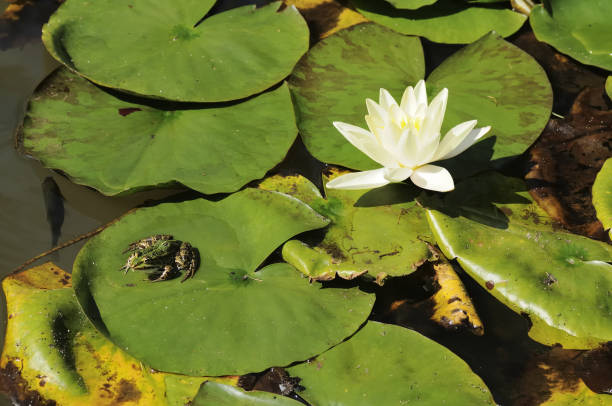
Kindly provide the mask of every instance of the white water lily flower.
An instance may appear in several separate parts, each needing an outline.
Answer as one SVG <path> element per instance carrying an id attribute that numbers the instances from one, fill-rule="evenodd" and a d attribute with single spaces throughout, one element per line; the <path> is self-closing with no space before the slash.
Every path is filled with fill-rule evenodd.
<path id="1" fill-rule="evenodd" d="M 429 163 L 454 157 L 464 151 L 485 135 L 491 127 L 475 128 L 477 121 L 473 120 L 456 125 L 442 138 L 440 132 L 446 108 L 448 93 L 446 88 L 439 92 L 428 106 L 425 83 L 422 79 L 414 88 L 410 86 L 406 89 L 399 105 L 386 89 L 380 89 L 379 103 L 366 99 L 368 113 L 365 117 L 370 132 L 350 124 L 336 122 L 332 123 L 349 142 L 383 167 L 378 169 L 347 174 L 334 179 L 326 184 L 327 188 L 346 189 L 366 189 L 378 187 L 394 182 L 401 182 L 408 178 L 420 188 L 443 192 L 454 190 L 454 183 L 452 177 L 446 169 Z"/>

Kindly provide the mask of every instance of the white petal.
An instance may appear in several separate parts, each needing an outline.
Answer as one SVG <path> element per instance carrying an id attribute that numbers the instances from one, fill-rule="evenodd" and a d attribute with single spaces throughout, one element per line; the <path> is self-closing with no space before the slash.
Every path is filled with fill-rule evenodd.
<path id="1" fill-rule="evenodd" d="M 383 166 L 396 166 L 396 161 L 392 155 L 386 151 L 373 134 L 359 127 L 350 124 L 339 122 L 333 122 L 333 124 L 338 130 L 350 143 L 376 162 Z"/>
<path id="2" fill-rule="evenodd" d="M 389 115 L 391 119 L 397 126 L 401 128 L 407 124 L 408 122 L 408 118 L 406 114 L 400 107 L 395 104 L 390 107 L 389 111 Z"/>
<path id="3" fill-rule="evenodd" d="M 412 86 L 408 86 L 405 91 L 403 95 L 401 100 L 400 107 L 408 116 L 414 116 L 417 107 L 417 103 L 413 87 Z"/>
<path id="4" fill-rule="evenodd" d="M 379 103 L 380 105 L 383 109 L 388 111 L 393 105 L 397 106 L 397 104 L 395 100 L 387 90 L 383 88 L 380 89 L 379 99 Z"/>
<path id="5" fill-rule="evenodd" d="M 389 116 L 387 110 L 385 110 L 378 104 L 371 99 L 366 99 L 366 104 L 369 115 L 375 119 L 380 121 L 386 124 L 389 120 Z"/>
<path id="6" fill-rule="evenodd" d="M 412 175 L 413 171 L 411 168 L 385 168 L 385 178 L 391 182 L 401 182 L 408 178 Z"/>
<path id="7" fill-rule="evenodd" d="M 398 152 L 399 162 L 405 166 L 410 167 L 416 166 L 419 159 L 419 152 L 416 138 L 418 137 L 418 134 L 411 130 L 411 128 L 406 128 L 402 133 L 400 139 L 398 143 Z"/>
<path id="8" fill-rule="evenodd" d="M 470 147 L 485 135 L 489 131 L 491 127 L 487 126 L 488 127 L 479 128 L 471 130 L 456 147 L 447 153 L 443 156 L 437 159 L 438 160 L 448 159 L 456 156 L 463 152 Z"/>
<path id="9" fill-rule="evenodd" d="M 427 98 L 425 82 L 424 80 L 420 80 L 416 85 L 414 91 L 417 104 L 417 106 L 423 104 L 427 107 Z"/>
<path id="10" fill-rule="evenodd" d="M 326 187 L 330 189 L 341 189 L 350 190 L 369 189 L 383 186 L 391 182 L 385 178 L 386 168 L 377 169 L 368 171 L 345 174 L 334 179 L 327 183 Z"/>
<path id="11" fill-rule="evenodd" d="M 445 168 L 433 165 L 425 165 L 416 169 L 410 178 L 414 184 L 424 189 L 443 192 L 454 190 L 454 183 L 451 175 Z"/>
<path id="12" fill-rule="evenodd" d="M 431 161 L 436 161 L 442 159 L 448 154 L 456 148 L 477 124 L 477 120 L 471 120 L 459 124 L 449 130 L 440 142 L 439 146 L 434 157 Z"/>

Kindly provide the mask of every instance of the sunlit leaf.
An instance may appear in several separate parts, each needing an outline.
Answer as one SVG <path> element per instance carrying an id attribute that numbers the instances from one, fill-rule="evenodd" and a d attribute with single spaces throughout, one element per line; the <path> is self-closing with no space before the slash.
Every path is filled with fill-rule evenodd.
<path id="1" fill-rule="evenodd" d="M 593 204 L 597 212 L 597 216 L 603 225 L 604 229 L 611 233 L 612 223 L 612 158 L 608 158 L 599 172 L 592 187 L 593 200 Z"/>
<path id="2" fill-rule="evenodd" d="M 300 12 L 308 24 L 310 31 L 311 39 L 315 41 L 326 37 L 342 29 L 361 23 L 368 21 L 367 19 L 353 9 L 344 5 L 337 0 L 283 0 L 284 4 L 297 7 Z"/>
<path id="3" fill-rule="evenodd" d="M 121 0 L 112 0 L 101 3 L 82 0 L 65 1 L 43 28 L 43 41 L 51 55 L 68 67 L 98 84 L 149 97 L 182 101 L 214 102 L 240 99 L 267 89 L 288 75 L 297 61 L 308 48 L 308 29 L 299 12 L 293 6 L 277 12 L 279 2 L 255 9 L 253 5 L 241 7 L 208 17 L 199 22 L 214 4 L 215 0 L 177 0 L 170 2 L 159 0 L 128 2 Z"/>
<path id="4" fill-rule="evenodd" d="M 566 348 L 593 348 L 612 339 L 612 326 L 610 322 L 612 269 L 612 247 L 608 244 L 556 230 L 555 224 L 530 198 L 522 181 L 491 173 L 465 180 L 452 192 L 440 199 L 434 198 L 426 200 L 430 226 L 444 254 L 449 258 L 455 258 L 467 273 L 499 300 L 516 312 L 529 316 L 533 325 L 529 333 L 531 338 L 547 345 L 560 344 Z"/>
<path id="5" fill-rule="evenodd" d="M 318 284 L 312 284 L 291 266 L 284 263 L 276 263 L 254 272 L 269 254 L 287 239 L 299 233 L 323 227 L 328 221 L 299 200 L 279 193 L 253 189 L 246 189 L 218 202 L 212 202 L 201 199 L 175 204 L 165 204 L 139 210 L 123 218 L 92 239 L 79 253 L 74 266 L 74 283 L 79 301 L 88 315 L 118 346 L 157 370 L 193 375 L 213 375 L 242 374 L 306 359 L 321 352 L 352 334 L 370 313 L 374 297 L 357 289 L 327 289 Z M 144 272 L 119 272 L 128 255 L 122 253 L 131 242 L 159 233 L 169 234 L 182 241 L 190 242 L 199 252 L 200 264 L 194 276 L 182 283 L 179 278 L 154 283 L 148 280 Z"/>
<path id="6" fill-rule="evenodd" d="M 191 404 L 194 406 L 207 406 L 211 405 L 220 406 L 256 406 L 260 405 L 277 406 L 299 406 L 301 403 L 284 396 L 272 393 L 260 391 L 252 391 L 248 392 L 236 387 L 220 383 L 212 382 L 207 382 L 202 385 L 200 390 Z"/>
<path id="7" fill-rule="evenodd" d="M 439 0 L 387 0 L 387 2 L 391 4 L 395 7 L 399 9 L 409 9 L 413 10 L 425 6 L 430 5 L 434 3 Z"/>
<path id="8" fill-rule="evenodd" d="M 446 348 L 428 339 L 415 331 L 396 326 L 369 321 L 360 331 L 348 340 L 308 362 L 297 365 L 288 369 L 292 376 L 302 377 L 301 385 L 306 389 L 299 394 L 310 403 L 320 406 L 353 406 L 379 404 L 400 404 L 439 405 L 443 404 L 488 405 L 495 404 L 488 389 L 478 376 L 473 373 L 465 363 Z"/>
<path id="9" fill-rule="evenodd" d="M 488 125 L 492 127 L 486 138 L 452 160 L 447 162 L 454 176 L 468 171 L 473 168 L 489 165 L 488 160 L 501 160 L 522 154 L 539 136 L 549 119 L 552 106 L 552 90 L 545 72 L 531 56 L 493 33 L 491 33 L 453 54 L 431 73 L 427 79 L 428 91 L 431 97 L 444 88 L 448 88 L 449 94 L 448 104 L 442 130 L 443 134 L 455 125 L 468 120 L 477 119 L 479 128 Z"/>
<path id="10" fill-rule="evenodd" d="M 424 241 L 432 239 L 423 210 L 415 204 L 414 197 L 419 191 L 414 187 L 398 184 L 379 189 L 354 191 L 326 189 L 326 199 L 322 198 L 315 186 L 301 176 L 277 176 L 266 179 L 259 188 L 278 191 L 292 195 L 304 201 L 321 214 L 329 218 L 331 222 L 322 241 L 312 248 L 299 241 L 289 241 L 283 248 L 283 258 L 310 278 L 317 280 L 330 280 L 338 276 L 345 279 L 352 279 L 367 272 L 380 283 L 388 276 L 399 276 L 411 273 L 429 257 L 430 253 Z M 323 177 L 323 184 L 345 172 L 334 169 Z"/>
<path id="11" fill-rule="evenodd" d="M 559 50 L 583 63 L 600 67 L 612 71 L 612 43 L 609 39 L 612 35 L 612 27 L 609 22 L 612 14 L 612 2 L 605 0 L 546 0 L 546 8 L 543 3 L 536 5 L 532 10 L 530 16 L 530 23 L 538 39 L 550 44 Z"/>
<path id="12" fill-rule="evenodd" d="M 526 17 L 509 9 L 472 6 L 462 1 L 452 0 L 440 0 L 429 6 L 422 7 L 416 10 L 398 9 L 383 0 L 352 0 L 359 12 L 363 14 L 369 19 L 403 34 L 423 36 L 434 42 L 462 44 L 474 41 L 491 31 L 495 31 L 504 37 L 511 35 L 523 25 Z"/>
<path id="13" fill-rule="evenodd" d="M 109 195 L 177 182 L 204 193 L 233 192 L 251 180 L 263 177 L 265 172 L 281 161 L 295 138 L 297 132 L 289 93 L 285 85 L 247 101 L 229 106 L 181 110 L 163 110 L 124 101 L 115 97 L 65 69 L 60 69 L 51 75 L 36 91 L 30 101 L 21 135 L 25 153 L 38 159 L 47 167 L 60 170 L 69 175 L 74 182 L 91 186 L 103 193 Z"/>

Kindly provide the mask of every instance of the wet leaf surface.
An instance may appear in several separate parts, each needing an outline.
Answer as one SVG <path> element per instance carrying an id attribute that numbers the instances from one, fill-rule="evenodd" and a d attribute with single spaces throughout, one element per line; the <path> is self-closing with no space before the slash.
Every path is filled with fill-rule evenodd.
<path id="1" fill-rule="evenodd" d="M 294 240 L 288 242 L 284 245 L 282 254 L 284 259 L 310 278 L 316 280 L 331 280 L 338 276 L 344 279 L 352 279 L 366 273 L 381 284 L 387 276 L 399 276 L 411 273 L 431 255 L 424 240 L 432 240 L 423 210 L 414 203 L 414 198 L 420 191 L 415 187 L 404 184 L 396 184 L 378 189 L 353 191 L 325 189 L 326 198 L 322 197 L 314 185 L 301 176 L 277 176 L 266 179 L 259 188 L 278 191 L 289 194 L 305 202 L 318 212 L 332 220 L 323 239 L 312 248 L 302 242 Z M 323 178 L 323 184 L 345 172 L 332 168 Z"/>
<path id="2" fill-rule="evenodd" d="M 597 213 L 597 217 L 602 224 L 604 229 L 610 233 L 610 229 L 612 228 L 612 158 L 608 158 L 597 175 L 592 188 L 593 200 L 593 205 Z"/>
<path id="3" fill-rule="evenodd" d="M 351 338 L 308 362 L 289 368 L 290 375 L 302 378 L 301 384 L 306 388 L 300 395 L 310 403 L 322 406 L 329 405 L 346 406 L 370 405 L 374 403 L 387 404 L 399 404 L 415 402 L 421 405 L 460 404 L 480 405 L 481 404 L 495 404 L 487 387 L 469 368 L 464 362 L 444 347 L 411 330 L 396 326 L 370 321 Z"/>
<path id="4" fill-rule="evenodd" d="M 43 41 L 52 56 L 69 68 L 98 84 L 138 95 L 167 100 L 199 102 L 216 102 L 240 99 L 260 92 L 279 82 L 290 73 L 297 61 L 308 48 L 308 28 L 297 10 L 290 7 L 277 13 L 279 2 L 255 10 L 254 6 L 244 6 L 211 16 L 200 21 L 214 4 L 214 0 L 179 0 L 169 3 L 165 1 L 129 2 L 114 0 L 100 4 L 82 0 L 65 2 L 43 28 Z"/>
<path id="5" fill-rule="evenodd" d="M 458 123 L 474 119 L 478 119 L 478 128 L 488 125 L 492 127 L 486 138 L 473 146 L 457 157 L 442 164 L 448 168 L 453 175 L 465 175 L 491 165 L 498 166 L 524 152 L 538 137 L 549 119 L 552 105 L 552 91 L 546 74 L 533 58 L 518 48 L 492 33 L 454 53 L 430 74 L 427 80 L 428 93 L 433 96 L 445 87 L 449 90 L 448 104 L 442 130 L 443 134 Z"/>
<path id="6" fill-rule="evenodd" d="M 368 21 L 365 17 L 336 0 L 284 0 L 283 3 L 288 6 L 293 6 L 297 7 L 307 23 L 310 31 L 310 40 L 312 44 L 342 29 L 361 23 Z"/>
<path id="7" fill-rule="evenodd" d="M 254 272 L 269 254 L 286 240 L 299 233 L 323 227 L 329 222 L 299 200 L 279 193 L 253 189 L 246 189 L 218 202 L 212 202 L 201 199 L 175 204 L 164 204 L 140 210 L 123 218 L 93 239 L 84 247 L 75 261 L 74 272 L 75 288 L 79 301 L 96 324 L 118 346 L 157 370 L 193 375 L 216 375 L 239 374 L 262 370 L 272 365 L 286 365 L 297 360 L 302 360 L 321 352 L 352 334 L 370 313 L 374 298 L 356 287 L 331 289 L 309 281 L 287 263 L 275 263 Z M 155 283 L 148 281 L 143 272 L 119 272 L 128 257 L 121 254 L 129 243 L 154 234 L 169 234 L 182 241 L 187 241 L 199 251 L 200 265 L 193 277 L 182 284 L 179 278 Z"/>
<path id="8" fill-rule="evenodd" d="M 22 404 L 51 405 L 82 405 L 86 404 L 105 405 L 182 405 L 193 398 L 204 378 L 194 378 L 194 382 L 187 382 L 179 377 L 156 372 L 145 367 L 137 360 L 128 355 L 111 343 L 91 325 L 79 307 L 71 287 L 70 275 L 51 263 L 43 265 L 9 276 L 3 280 L 3 287 L 7 300 L 8 323 L 0 367 L 0 388 Z M 187 393 L 186 397 L 174 396 L 176 392 Z M 225 383 L 236 382 L 229 379 L 223 379 Z"/>
<path id="9" fill-rule="evenodd" d="M 530 198 L 522 181 L 491 173 L 464 181 L 442 199 L 430 199 L 424 203 L 429 207 L 428 220 L 439 245 L 447 258 L 455 258 L 466 272 L 494 296 L 517 313 L 526 314 L 533 324 L 529 334 L 532 339 L 548 345 L 559 343 L 566 348 L 594 348 L 612 338 L 612 325 L 610 321 L 612 274 L 612 248 L 607 244 L 556 230 L 555 223 Z"/>
<path id="10" fill-rule="evenodd" d="M 263 177 L 268 170 L 282 160 L 295 138 L 297 132 L 289 93 L 285 85 L 244 102 L 232 105 L 180 110 L 167 110 L 125 101 L 104 91 L 65 69 L 60 69 L 47 78 L 31 98 L 21 134 L 24 152 L 34 157 L 50 168 L 58 169 L 69 175 L 74 182 L 93 187 L 107 196 L 177 182 L 204 193 L 233 192 L 251 180 Z"/>
<path id="11" fill-rule="evenodd" d="M 256 391 L 248 392 L 240 388 L 213 382 L 206 382 L 201 387 L 197 395 L 194 399 L 192 405 L 197 406 L 217 405 L 220 406 L 249 406 L 253 405 L 288 406 L 299 406 L 301 403 L 284 396 L 268 392 Z"/>
<path id="12" fill-rule="evenodd" d="M 388 27 L 403 34 L 423 36 L 431 41 L 452 44 L 465 44 L 473 42 L 493 30 L 503 37 L 508 36 L 516 32 L 523 24 L 526 17 L 509 9 L 480 7 L 454 0 L 439 0 L 434 4 L 420 8 L 416 10 L 398 9 L 383 0 L 352 0 L 358 11 L 374 22 Z"/>
<path id="13" fill-rule="evenodd" d="M 357 169 L 368 169 L 378 167 L 378 165 L 349 143 L 345 139 L 332 125 L 333 120 L 365 126 L 364 116 L 366 112 L 365 103 L 367 97 L 378 100 L 379 87 L 384 87 L 395 95 L 401 94 L 408 85 L 413 85 L 424 76 L 424 63 L 422 50 L 419 39 L 401 35 L 377 24 L 366 23 L 345 29 L 315 44 L 303 59 L 302 58 L 289 79 L 289 83 L 295 105 L 297 122 L 301 137 L 310 153 L 319 160 Z"/>
<path id="14" fill-rule="evenodd" d="M 606 0 L 584 0 L 580 1 L 566 0 L 547 0 L 546 5 L 538 4 L 532 10 L 530 16 L 530 23 L 537 38 L 552 45 L 560 51 L 583 63 L 597 66 L 605 69 L 612 70 L 612 45 L 609 41 L 603 39 L 612 37 L 612 28 L 608 17 L 612 14 L 612 3 Z"/>
<path id="15" fill-rule="evenodd" d="M 538 203 L 552 217 L 572 232 L 599 239 L 606 239 L 606 234 L 602 225 L 596 216 L 591 189 L 596 176 L 606 159 L 612 157 L 612 113 L 603 97 L 603 88 L 586 88 L 576 100 L 569 114 L 563 119 L 552 118 L 542 135 L 529 151 L 530 168 L 526 178 L 531 194 Z"/>

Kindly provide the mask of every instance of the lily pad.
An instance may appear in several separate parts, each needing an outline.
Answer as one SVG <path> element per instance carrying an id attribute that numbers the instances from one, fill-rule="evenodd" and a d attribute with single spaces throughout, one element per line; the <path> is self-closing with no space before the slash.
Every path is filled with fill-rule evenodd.
<path id="1" fill-rule="evenodd" d="M 442 130 L 443 134 L 458 123 L 474 119 L 478 119 L 478 126 L 490 125 L 492 129 L 483 140 L 447 163 L 453 173 L 468 172 L 468 168 L 488 165 L 486 160 L 501 160 L 522 154 L 539 136 L 549 119 L 552 108 L 552 90 L 545 72 L 531 56 L 493 33 L 491 33 L 453 54 L 431 73 L 427 80 L 428 92 L 433 96 L 444 88 L 448 88 L 449 94 L 448 104 Z M 490 147 L 492 151 L 484 153 Z"/>
<path id="2" fill-rule="evenodd" d="M 608 98 L 612 99 L 612 76 L 608 76 L 605 83 L 605 90 L 608 96 Z"/>
<path id="3" fill-rule="evenodd" d="M 439 0 L 387 0 L 388 3 L 399 9 L 409 9 L 413 10 L 425 6 L 430 5 L 434 3 Z"/>
<path id="4" fill-rule="evenodd" d="M 612 158 L 608 158 L 599 172 L 592 187 L 593 200 L 593 204 L 596 210 L 598 219 L 600 220 L 604 227 L 612 236 L 612 231 L 610 230 L 612 227 Z"/>
<path id="5" fill-rule="evenodd" d="M 299 62 L 289 80 L 295 106 L 298 125 L 302 138 L 308 150 L 319 160 L 358 169 L 371 169 L 379 166 L 348 142 L 332 125 L 333 120 L 356 124 L 362 123 L 365 127 L 364 115 L 366 115 L 365 98 L 378 99 L 379 88 L 383 87 L 393 94 L 401 94 L 407 86 L 413 85 L 424 76 L 425 68 L 422 48 L 418 38 L 401 35 L 377 24 L 366 23 L 348 28 L 320 41 Z"/>
<path id="6" fill-rule="evenodd" d="M 272 365 L 284 365 L 316 355 L 353 333 L 369 314 L 375 298 L 357 289 L 324 289 L 318 284 L 311 284 L 292 267 L 284 263 L 269 265 L 258 271 L 254 271 L 270 253 L 287 239 L 299 233 L 325 226 L 329 222 L 299 200 L 279 193 L 253 189 L 246 189 L 217 203 L 200 199 L 177 204 L 166 204 L 139 210 L 123 218 L 90 241 L 80 252 L 75 262 L 73 276 L 77 297 L 88 315 L 118 346 L 157 370 L 193 375 L 225 375 L 261 371 Z M 192 278 L 181 284 L 180 278 L 154 283 L 148 281 L 143 273 L 118 271 L 128 257 L 120 253 L 133 241 L 159 233 L 172 235 L 176 238 L 190 243 L 199 250 L 200 265 Z"/>
<path id="7" fill-rule="evenodd" d="M 365 17 L 357 12 L 353 8 L 334 0 L 285 0 L 282 2 L 288 6 L 296 6 L 308 24 L 312 43 L 328 36 L 342 29 L 361 23 L 369 21 Z"/>
<path id="8" fill-rule="evenodd" d="M 442 200 L 434 199 L 423 200 L 428 207 L 428 218 L 432 231 L 447 258 L 455 258 L 468 274 L 498 299 L 516 312 L 528 315 L 533 325 L 529 333 L 530 337 L 546 345 L 560 344 L 564 347 L 578 349 L 593 348 L 612 339 L 611 309 L 612 269 L 612 246 L 585 237 L 558 231 L 556 225 L 531 199 L 522 180 L 506 177 L 492 172 L 462 182 Z"/>
<path id="9" fill-rule="evenodd" d="M 278 12 L 279 2 L 264 7 L 244 6 L 202 19 L 214 4 L 214 0 L 178 0 L 170 2 L 159 0 L 128 2 L 121 0 L 110 0 L 103 3 L 80 0 L 72 0 L 63 3 L 43 28 L 43 41 L 52 56 L 72 70 L 101 85 L 140 95 L 167 100 L 206 102 L 228 101 L 243 98 L 260 92 L 279 82 L 290 73 L 295 64 L 308 48 L 308 27 L 299 12 L 292 6 Z"/>
<path id="10" fill-rule="evenodd" d="M 612 44 L 609 39 L 612 35 L 612 27 L 609 22 L 612 14 L 612 2 L 605 0 L 549 0 L 542 4 L 535 5 L 530 14 L 530 23 L 537 38 L 553 46 L 561 52 L 566 54 L 585 64 L 594 65 L 612 71 Z"/>
<path id="11" fill-rule="evenodd" d="M 379 189 L 355 191 L 351 190 L 325 189 L 326 199 L 322 197 L 316 187 L 306 179 L 300 176 L 277 176 L 266 179 L 259 188 L 277 191 L 295 196 L 308 204 L 321 214 L 329 218 L 331 222 L 322 241 L 313 248 L 293 239 L 284 245 L 282 253 L 284 259 L 310 278 L 317 280 L 333 280 L 337 275 L 345 279 L 352 279 L 367 272 L 380 283 L 388 276 L 399 276 L 411 273 L 431 255 L 424 240 L 433 240 L 428 227 L 424 211 L 415 204 L 414 197 L 419 191 L 414 187 L 403 184 L 395 184 Z M 322 178 L 324 184 L 346 171 L 332 170 Z"/>
<path id="12" fill-rule="evenodd" d="M 191 404 L 194 406 L 205 406 L 209 405 L 224 406 L 257 406 L 261 405 L 276 406 L 299 406 L 301 403 L 284 396 L 272 393 L 260 391 L 246 391 L 236 387 L 220 383 L 212 382 L 205 382 L 201 387 L 198 393 Z"/>
<path id="13" fill-rule="evenodd" d="M 143 188 L 178 182 L 203 193 L 233 192 L 251 180 L 263 177 L 265 173 L 283 159 L 297 134 L 289 92 L 286 85 L 241 103 L 223 107 L 169 111 L 124 101 L 113 96 L 65 69 L 60 69 L 47 78 L 31 98 L 23 126 L 21 137 L 25 153 L 38 159 L 47 167 L 60 170 L 69 175 L 74 182 L 92 187 L 109 196 Z"/>
<path id="14" fill-rule="evenodd" d="M 504 37 L 511 35 L 517 31 L 523 24 L 526 17 L 509 9 L 472 6 L 462 1 L 452 0 L 439 0 L 434 4 L 414 10 L 400 9 L 394 7 L 385 1 L 361 0 L 352 0 L 358 11 L 374 22 L 388 27 L 403 34 L 423 36 L 432 41 L 441 43 L 462 44 L 471 43 L 491 31 L 495 31 Z"/>
<path id="15" fill-rule="evenodd" d="M 379 323 L 370 321 L 356 334 L 348 340 L 308 362 L 297 365 L 288 369 L 292 376 L 302 377 L 301 385 L 306 389 L 299 395 L 309 402 L 321 406 L 353 406 L 379 404 L 390 405 L 399 405 L 411 403 L 422 405 L 458 404 L 473 405 L 495 405 L 488 389 L 478 376 L 473 373 L 463 361 L 446 348 L 428 339 L 417 332 L 397 326 Z"/>

